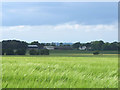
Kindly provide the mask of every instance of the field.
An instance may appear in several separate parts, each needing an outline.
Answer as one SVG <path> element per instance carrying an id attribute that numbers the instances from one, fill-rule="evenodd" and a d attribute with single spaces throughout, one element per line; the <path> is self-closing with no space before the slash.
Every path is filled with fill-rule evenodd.
<path id="1" fill-rule="evenodd" d="M 90 53 L 83 53 L 77 52 L 72 53 L 68 51 L 65 53 L 63 55 L 61 51 L 57 52 L 50 51 L 53 53 L 51 55 L 47 56 L 3 56 L 2 59 L 3 70 L 2 75 L 3 73 L 2 80 L 2 87 L 5 88 L 117 88 L 118 86 L 118 59 L 117 54 L 107 54 L 93 55 Z"/>

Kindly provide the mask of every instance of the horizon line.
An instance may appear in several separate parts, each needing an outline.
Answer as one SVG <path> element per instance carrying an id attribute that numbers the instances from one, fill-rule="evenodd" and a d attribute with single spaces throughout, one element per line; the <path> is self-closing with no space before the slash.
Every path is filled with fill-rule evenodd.
<path id="1" fill-rule="evenodd" d="M 120 42 L 120 41 L 117 40 L 111 41 L 98 40 L 93 40 L 85 42 L 81 42 L 76 40 L 77 41 L 71 42 L 67 41 L 69 42 L 63 41 L 57 41 L 45 42 L 41 42 L 38 40 L 34 40 L 30 41 L 17 39 L 3 39 L 5 40 L 0 40 L 0 42 L 5 41 L 12 40 L 10 41 L 14 40 L 19 41 L 23 41 L 29 43 L 33 42 L 36 41 L 34 42 L 45 43 L 74 43 L 78 42 L 83 43 L 88 43 L 96 41 L 103 41 L 104 43 L 108 43 L 106 42 L 111 43 L 116 42 Z"/>

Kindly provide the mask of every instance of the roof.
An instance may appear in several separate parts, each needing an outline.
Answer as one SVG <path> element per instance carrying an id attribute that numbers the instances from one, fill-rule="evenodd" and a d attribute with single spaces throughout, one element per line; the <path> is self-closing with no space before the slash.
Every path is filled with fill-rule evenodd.
<path id="1" fill-rule="evenodd" d="M 38 48 L 38 45 L 28 45 L 28 48 Z"/>
<path id="2" fill-rule="evenodd" d="M 43 46 L 46 48 L 54 48 L 54 46 Z"/>

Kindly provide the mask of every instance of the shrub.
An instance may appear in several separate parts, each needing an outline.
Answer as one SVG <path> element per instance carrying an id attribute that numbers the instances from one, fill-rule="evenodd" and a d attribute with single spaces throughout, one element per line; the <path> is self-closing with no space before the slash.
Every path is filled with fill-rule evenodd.
<path id="1" fill-rule="evenodd" d="M 5 51 L 6 50 L 2 49 L 2 55 L 5 55 Z"/>
<path id="2" fill-rule="evenodd" d="M 15 54 L 18 55 L 25 55 L 26 54 L 26 50 L 24 49 L 18 49 Z"/>
<path id="3" fill-rule="evenodd" d="M 98 55 L 99 53 L 99 51 L 95 51 L 94 50 L 93 55 Z"/>
<path id="4" fill-rule="evenodd" d="M 48 49 L 44 49 L 40 51 L 40 54 L 43 55 L 49 55 L 49 50 Z"/>
<path id="5" fill-rule="evenodd" d="M 15 55 L 14 50 L 10 49 L 8 49 L 5 51 L 6 55 L 14 55 L 14 53 Z"/>
<path id="6" fill-rule="evenodd" d="M 29 51 L 29 54 L 32 55 L 39 55 L 39 52 L 36 50 L 33 49 Z"/>

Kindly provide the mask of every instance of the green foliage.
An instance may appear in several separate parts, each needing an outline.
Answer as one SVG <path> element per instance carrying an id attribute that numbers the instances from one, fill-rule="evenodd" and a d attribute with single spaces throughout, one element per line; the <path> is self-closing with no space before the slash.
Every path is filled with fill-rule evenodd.
<path id="1" fill-rule="evenodd" d="M 42 43 L 37 42 L 39 41 L 34 41 L 29 44 L 31 45 L 37 45 L 38 47 L 38 48 L 42 49 L 44 46 L 44 44 Z"/>
<path id="2" fill-rule="evenodd" d="M 18 55 L 25 55 L 26 54 L 26 50 L 24 49 L 20 49 L 16 50 L 15 54 Z"/>
<path id="3" fill-rule="evenodd" d="M 93 53 L 94 55 L 98 55 L 99 53 L 99 51 L 94 51 Z"/>
<path id="4" fill-rule="evenodd" d="M 102 41 L 95 41 L 91 43 L 92 49 L 93 50 L 102 50 L 102 45 L 104 45 L 104 42 Z"/>
<path id="5" fill-rule="evenodd" d="M 19 49 L 27 49 L 27 43 L 22 41 L 12 40 L 8 40 L 6 41 L 2 41 L 2 49 L 10 49 L 14 50 Z"/>
<path id="6" fill-rule="evenodd" d="M 6 54 L 7 55 L 12 55 L 17 54 L 13 51 L 21 49 L 22 51 L 23 49 L 26 50 L 27 48 L 27 43 L 22 41 L 12 40 L 5 40 L 7 41 L 2 41 L 2 55 Z"/>
<path id="7" fill-rule="evenodd" d="M 29 52 L 30 55 L 49 55 L 49 50 L 45 49 L 39 50 L 31 49 Z"/>
<path id="8" fill-rule="evenodd" d="M 7 55 L 15 55 L 14 51 L 11 49 L 7 49 L 3 52 Z"/>
<path id="9" fill-rule="evenodd" d="M 2 55 L 5 55 L 5 50 L 6 49 L 2 50 Z"/>
<path id="10" fill-rule="evenodd" d="M 47 49 L 44 49 L 40 50 L 40 55 L 49 55 L 49 50 Z"/>
<path id="11" fill-rule="evenodd" d="M 63 45 L 65 44 L 61 42 L 60 44 L 59 42 L 60 46 L 70 46 L 73 48 L 71 49 L 77 50 L 80 48 L 78 47 L 86 46 L 86 50 L 89 51 L 93 51 L 97 50 L 102 51 L 117 51 L 119 49 L 120 51 L 120 42 L 112 42 L 112 43 L 100 41 L 95 41 L 91 42 L 83 43 L 77 42 L 72 45 L 71 44 L 65 45 Z M 28 44 L 27 42 L 16 40 L 4 40 L 6 41 L 2 41 L 2 55 L 6 54 L 7 55 L 14 55 L 14 51 L 17 50 L 19 51 L 16 53 L 22 52 L 18 49 L 25 50 L 23 49 L 27 50 L 28 46 Z M 46 45 L 49 46 L 53 45 L 51 46 L 56 46 L 56 43 L 39 43 L 38 41 L 34 41 L 30 43 L 29 44 L 30 45 L 37 45 L 39 49 L 44 49 L 42 48 Z M 44 54 L 43 52 L 45 51 L 42 51 L 42 54 Z M 70 50 L 70 49 L 71 48 L 67 49 Z M 73 50 L 72 52 L 74 52 Z"/>
<path id="12" fill-rule="evenodd" d="M 60 46 L 63 46 L 63 43 L 61 41 Z"/>
<path id="13" fill-rule="evenodd" d="M 39 51 L 34 49 L 31 49 L 29 52 L 30 55 L 39 55 Z"/>
<path id="14" fill-rule="evenodd" d="M 80 45 L 81 46 L 80 42 L 76 42 L 78 43 L 74 43 L 72 47 L 75 49 L 79 49 Z"/>

